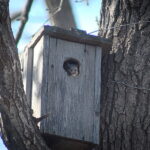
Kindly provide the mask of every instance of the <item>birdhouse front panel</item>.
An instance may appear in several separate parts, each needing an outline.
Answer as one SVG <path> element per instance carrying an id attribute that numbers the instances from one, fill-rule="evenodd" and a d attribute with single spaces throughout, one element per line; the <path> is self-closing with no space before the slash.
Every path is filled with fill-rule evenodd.
<path id="1" fill-rule="evenodd" d="M 28 46 L 30 51 L 28 58 L 32 59 L 32 61 L 30 60 L 27 67 L 29 69 L 26 74 L 28 74 L 26 81 L 27 81 L 28 93 L 26 93 L 34 113 L 34 117 L 39 117 L 46 114 L 49 114 L 49 117 L 41 122 L 40 127 L 41 131 L 48 134 L 91 143 L 99 144 L 100 110 L 100 102 L 101 80 L 101 55 L 103 46 L 107 40 L 102 39 L 92 36 L 81 33 L 63 30 L 59 28 L 47 27 L 37 34 Z"/>
<path id="2" fill-rule="evenodd" d="M 98 143 L 99 141 L 99 131 L 100 109 L 100 82 L 101 78 L 100 74 L 101 67 L 100 63 L 101 57 L 101 49 L 98 47 L 77 43 L 54 38 L 49 38 L 49 48 L 46 49 L 49 51 L 49 59 L 47 69 L 47 101 L 41 100 L 42 114 L 50 113 L 50 117 L 45 121 L 41 125 L 42 130 L 45 132 L 70 138 L 91 142 Z"/>

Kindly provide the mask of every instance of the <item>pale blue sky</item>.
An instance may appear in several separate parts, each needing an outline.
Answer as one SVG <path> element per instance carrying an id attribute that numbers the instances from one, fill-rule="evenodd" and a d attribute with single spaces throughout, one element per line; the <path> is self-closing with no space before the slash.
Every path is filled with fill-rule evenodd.
<path id="1" fill-rule="evenodd" d="M 77 24 L 77 28 L 88 31 L 86 32 L 88 33 L 94 31 L 98 29 L 98 24 L 97 26 L 96 18 L 98 18 L 99 20 L 100 8 L 101 0 L 89 0 L 89 5 L 86 5 L 86 2 L 78 3 L 75 2 L 75 0 L 70 0 L 73 10 L 75 17 L 76 22 Z M 21 39 L 19 43 L 18 48 L 19 51 L 23 51 L 24 48 L 26 44 L 30 41 L 33 34 L 38 31 L 41 26 L 42 28 L 42 26 L 47 19 L 48 17 L 46 6 L 44 2 L 44 0 L 35 0 L 32 6 L 30 14 L 28 23 L 27 23 Z M 25 4 L 26 0 L 10 0 L 10 13 L 23 9 Z M 14 35 L 15 36 L 19 26 L 19 21 L 15 21 L 12 25 L 12 27 Z M 0 150 L 7 150 L 2 142 L 1 137 L 0 140 Z M 44 24 L 49 24 L 49 22 L 48 22 Z"/>
<path id="2" fill-rule="evenodd" d="M 0 137 L 0 150 L 7 150 L 7 149 L 3 143 L 3 142 Z"/>

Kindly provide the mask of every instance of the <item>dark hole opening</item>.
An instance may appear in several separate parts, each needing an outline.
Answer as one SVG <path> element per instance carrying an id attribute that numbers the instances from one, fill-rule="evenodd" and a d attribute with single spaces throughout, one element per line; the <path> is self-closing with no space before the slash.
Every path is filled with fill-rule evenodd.
<path id="1" fill-rule="evenodd" d="M 80 72 L 79 70 L 80 64 L 79 66 L 79 61 L 75 60 L 77 59 L 69 58 L 71 59 L 66 59 L 68 60 L 64 61 L 63 67 L 65 71 L 66 71 L 68 76 L 74 76 L 72 77 L 78 76 Z"/>

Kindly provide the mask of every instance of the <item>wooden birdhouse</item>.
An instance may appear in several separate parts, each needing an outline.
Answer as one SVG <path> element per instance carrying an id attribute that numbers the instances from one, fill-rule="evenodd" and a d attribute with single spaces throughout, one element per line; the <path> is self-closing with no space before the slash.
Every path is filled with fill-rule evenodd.
<path id="1" fill-rule="evenodd" d="M 96 144 L 99 144 L 100 138 L 99 132 L 100 126 L 100 107 L 101 85 L 101 61 L 102 51 L 106 51 L 110 46 L 110 42 L 106 39 L 86 34 L 86 33 L 82 31 L 74 30 L 69 31 L 56 27 L 43 26 L 42 30 L 35 35 L 32 40 L 26 48 L 24 54 L 24 62 L 22 62 L 23 68 L 24 87 L 26 92 L 27 98 L 33 110 L 35 117 L 39 117 L 45 114 L 50 113 L 49 117 L 41 122 L 40 127 L 41 131 L 48 134 L 62 137 L 74 140 Z"/>

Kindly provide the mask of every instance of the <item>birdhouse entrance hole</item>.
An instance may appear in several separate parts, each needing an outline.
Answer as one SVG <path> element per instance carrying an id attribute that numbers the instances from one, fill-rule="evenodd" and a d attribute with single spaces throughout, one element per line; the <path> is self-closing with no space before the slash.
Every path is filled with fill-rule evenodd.
<path id="1" fill-rule="evenodd" d="M 79 61 L 75 59 L 71 58 L 66 60 L 65 59 L 63 66 L 63 67 L 66 72 L 68 76 L 72 76 L 75 77 L 79 75 L 80 71 L 79 70 L 80 68 Z"/>

